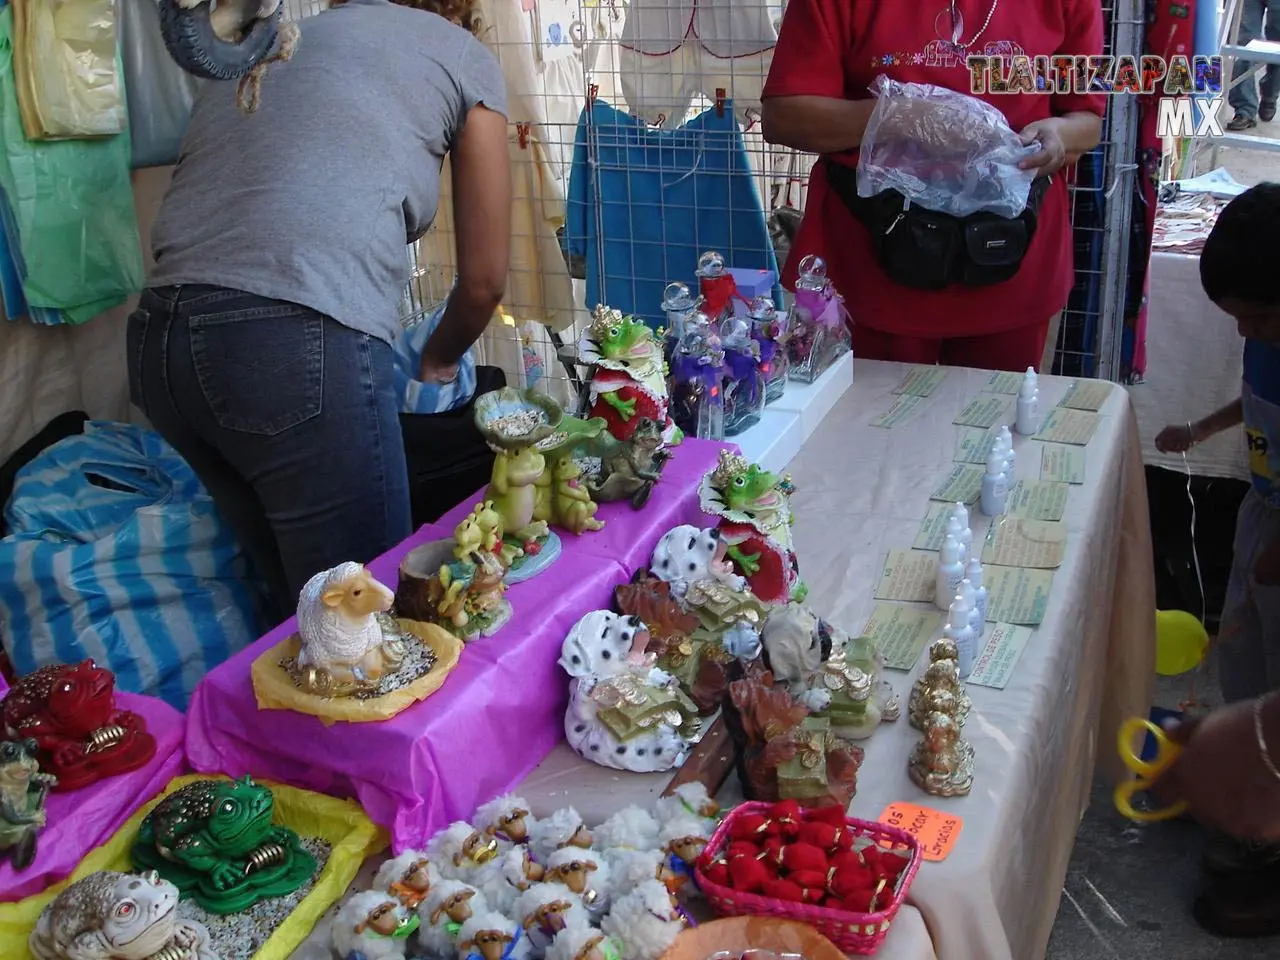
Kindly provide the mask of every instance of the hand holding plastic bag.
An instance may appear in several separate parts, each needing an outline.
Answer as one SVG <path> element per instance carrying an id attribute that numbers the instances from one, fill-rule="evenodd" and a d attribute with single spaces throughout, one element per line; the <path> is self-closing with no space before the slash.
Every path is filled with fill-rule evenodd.
<path id="1" fill-rule="evenodd" d="M 1026 145 L 996 108 L 972 96 L 933 85 L 899 82 L 882 75 L 871 85 L 877 101 L 862 141 L 857 174 L 859 196 L 869 198 L 892 188 L 905 196 L 910 202 L 936 212 L 962 217 L 984 211 L 1014 219 L 1024 211 L 1035 172 L 1018 169 L 1019 162 L 1039 149 L 1038 145 Z"/>

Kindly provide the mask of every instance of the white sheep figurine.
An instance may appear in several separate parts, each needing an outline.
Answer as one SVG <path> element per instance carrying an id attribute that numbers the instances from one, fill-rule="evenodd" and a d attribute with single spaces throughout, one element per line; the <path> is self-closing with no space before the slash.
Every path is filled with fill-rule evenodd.
<path id="1" fill-rule="evenodd" d="M 565 807 L 555 811 L 552 815 L 533 824 L 531 830 L 531 841 L 534 855 L 539 863 L 544 863 L 554 851 L 563 847 L 574 846 L 588 850 L 593 844 L 593 836 L 574 807 Z"/>
<path id="2" fill-rule="evenodd" d="M 613 858 L 617 852 L 652 850 L 658 847 L 659 822 L 652 814 L 637 805 L 628 805 L 612 815 L 592 831 L 596 848 L 602 850 L 607 858 Z"/>
<path id="3" fill-rule="evenodd" d="M 388 643 L 377 615 L 390 611 L 394 600 L 393 592 L 378 581 L 359 563 L 347 562 L 317 574 L 308 581 L 300 593 L 297 610 L 297 627 L 301 645 L 297 660 L 300 669 L 326 672 L 334 685 L 341 686 L 351 684 L 360 687 L 376 684 L 386 670 L 397 667 L 404 653 L 398 649 L 398 641 Z"/>
<path id="4" fill-rule="evenodd" d="M 674 817 L 664 824 L 659 835 L 660 848 L 667 856 L 667 866 L 672 876 L 667 887 L 677 889 L 687 897 L 696 895 L 699 891 L 694 879 L 694 865 L 704 849 L 713 831 L 707 828 L 708 820 L 696 816 L 686 815 L 682 817 Z"/>
<path id="5" fill-rule="evenodd" d="M 609 913 L 601 922 L 601 929 L 621 946 L 624 960 L 656 960 L 669 948 L 686 925 L 685 918 L 671 894 L 661 882 L 655 879 L 644 881 L 614 903 Z"/>
<path id="6" fill-rule="evenodd" d="M 544 880 L 549 883 L 561 884 L 580 897 L 584 906 L 594 920 L 606 912 L 611 890 L 611 881 L 609 864 L 603 854 L 590 850 L 582 850 L 571 846 L 555 851 L 546 861 L 544 875 Z"/>
<path id="7" fill-rule="evenodd" d="M 670 869 L 666 852 L 658 849 L 656 848 L 647 850 L 622 850 L 614 851 L 609 853 L 611 882 L 610 899 L 614 900 L 628 893 L 644 881 L 656 879 L 666 884 L 675 885 L 680 877 Z"/>
<path id="8" fill-rule="evenodd" d="M 533 886 L 518 898 L 513 908 L 513 917 L 518 920 L 528 937 L 533 956 L 542 957 L 556 934 L 566 927 L 590 925 L 591 919 L 579 897 L 560 884 L 539 883 Z"/>
<path id="9" fill-rule="evenodd" d="M 338 911 L 331 927 L 333 946 L 340 960 L 402 960 L 406 955 L 407 936 L 404 932 L 412 922 L 413 916 L 395 897 L 377 889 L 354 894 Z"/>
<path id="10" fill-rule="evenodd" d="M 473 874 L 478 867 L 493 860 L 498 853 L 498 840 L 477 830 L 470 824 L 464 821 L 455 821 L 432 837 L 427 843 L 427 855 L 442 877 L 470 882 Z"/>
<path id="11" fill-rule="evenodd" d="M 457 960 L 528 960 L 531 954 L 531 948 L 527 937 L 519 925 L 497 911 L 487 910 L 475 914 L 461 925 L 457 939 Z"/>
<path id="12" fill-rule="evenodd" d="M 530 832 L 535 820 L 531 816 L 529 802 L 513 794 L 506 794 L 498 797 L 482 805 L 477 809 L 474 824 L 476 829 L 496 837 L 501 841 L 512 844 L 526 844 L 529 840 Z"/>
<path id="13" fill-rule="evenodd" d="M 720 810 L 719 804 L 710 797 L 704 784 L 698 781 L 692 781 L 679 785 L 671 796 L 663 796 L 655 803 L 655 815 L 660 824 L 677 817 L 695 816 L 705 820 L 708 838 L 715 828 Z"/>
<path id="14" fill-rule="evenodd" d="M 409 850 L 396 857 L 383 863 L 377 872 L 371 886 L 373 890 L 388 893 L 398 898 L 402 904 L 415 910 L 428 896 L 433 886 L 443 878 L 423 852 Z"/>
<path id="15" fill-rule="evenodd" d="M 517 898 L 535 883 L 542 880 L 544 873 L 543 867 L 533 861 L 526 846 L 520 845 L 509 849 L 496 860 L 483 866 L 472 874 L 471 880 L 484 896 L 487 904 L 493 909 L 509 914 Z"/>
<path id="16" fill-rule="evenodd" d="M 475 914 L 487 912 L 488 908 L 483 897 L 474 887 L 454 879 L 444 879 L 434 885 L 426 900 L 419 908 L 419 941 L 428 954 L 438 957 L 452 957 L 456 951 L 457 938 L 462 925 Z"/>
<path id="17" fill-rule="evenodd" d="M 621 960 L 621 951 L 615 941 L 597 928 L 589 926 L 573 926 L 565 929 L 557 934 L 547 952 L 546 960 Z"/>

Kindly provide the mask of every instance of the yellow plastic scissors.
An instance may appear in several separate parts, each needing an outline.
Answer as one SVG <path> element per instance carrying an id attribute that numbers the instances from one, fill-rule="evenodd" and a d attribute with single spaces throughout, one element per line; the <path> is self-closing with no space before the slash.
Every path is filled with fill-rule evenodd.
<path id="1" fill-rule="evenodd" d="M 1126 818 L 1140 823 L 1160 822 L 1181 816 L 1188 808 L 1184 801 L 1158 810 L 1139 810 L 1134 807 L 1133 800 L 1137 794 L 1147 791 L 1160 775 L 1176 761 L 1182 750 L 1181 746 L 1169 740 L 1162 729 L 1150 720 L 1134 717 L 1122 724 L 1119 730 L 1117 743 L 1120 757 L 1136 778 L 1117 785 L 1114 794 L 1114 802 L 1117 809 Z M 1138 737 L 1150 732 L 1156 744 L 1155 760 L 1145 761 L 1134 751 L 1133 744 L 1138 741 Z"/>

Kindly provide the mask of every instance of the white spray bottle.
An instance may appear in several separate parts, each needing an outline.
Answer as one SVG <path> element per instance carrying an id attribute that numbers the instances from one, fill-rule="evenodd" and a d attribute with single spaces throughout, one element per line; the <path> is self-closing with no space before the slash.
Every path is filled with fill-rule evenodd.
<path id="1" fill-rule="evenodd" d="M 995 517 L 1005 513 L 1009 484 L 1004 472 L 1004 461 L 995 450 L 987 461 L 986 472 L 982 480 L 980 506 L 982 513 L 990 517 Z"/>
<path id="2" fill-rule="evenodd" d="M 974 614 L 972 622 L 976 633 L 980 637 L 985 630 L 988 592 L 983 583 L 983 566 L 976 556 L 969 559 L 965 573 L 965 579 L 971 586 L 974 592 Z"/>
<path id="3" fill-rule="evenodd" d="M 950 599 L 954 597 L 964 574 L 964 565 L 962 559 L 962 547 L 954 537 L 947 536 L 941 549 L 935 584 L 935 605 L 942 610 L 947 610 Z"/>
<path id="4" fill-rule="evenodd" d="M 1019 435 L 1029 436 L 1035 434 L 1039 428 L 1038 403 L 1038 386 L 1033 372 L 1029 371 L 1022 381 L 1017 398 L 1014 429 Z"/>
<path id="5" fill-rule="evenodd" d="M 975 657 L 976 642 L 973 629 L 970 624 L 971 610 L 965 603 L 962 595 L 957 595 L 949 607 L 948 622 L 944 629 L 944 635 L 955 643 L 959 656 L 958 664 L 960 677 L 965 678 L 971 673 Z"/>

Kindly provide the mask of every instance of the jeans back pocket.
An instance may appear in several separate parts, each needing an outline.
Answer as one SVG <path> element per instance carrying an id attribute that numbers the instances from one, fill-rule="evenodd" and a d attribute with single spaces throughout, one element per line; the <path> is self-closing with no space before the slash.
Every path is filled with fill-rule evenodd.
<path id="1" fill-rule="evenodd" d="M 276 436 L 320 415 L 323 405 L 324 377 L 324 316 L 303 306 L 264 300 L 263 306 L 219 312 L 194 313 L 188 320 L 191 355 L 199 388 L 217 424 L 226 430 L 267 437 Z M 208 310 L 207 302 L 196 307 Z"/>

